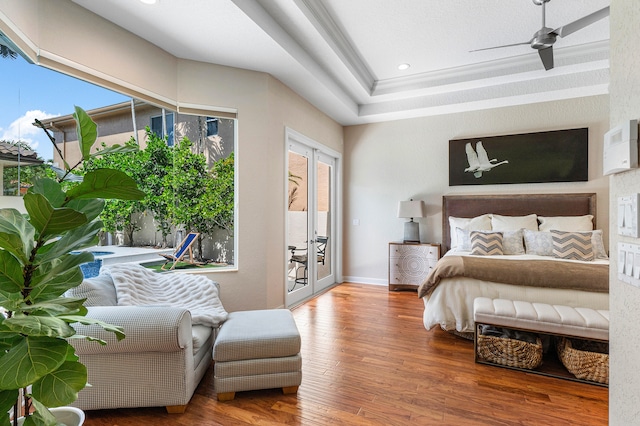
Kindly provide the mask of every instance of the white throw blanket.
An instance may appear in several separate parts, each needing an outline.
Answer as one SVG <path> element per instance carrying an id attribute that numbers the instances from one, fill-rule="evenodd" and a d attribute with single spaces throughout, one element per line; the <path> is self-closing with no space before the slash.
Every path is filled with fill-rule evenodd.
<path id="1" fill-rule="evenodd" d="M 178 273 L 157 273 L 137 264 L 125 264 L 103 266 L 101 273 L 110 275 L 113 281 L 117 296 L 117 302 L 119 306 L 127 306 L 158 305 L 184 308 L 190 311 L 193 324 L 201 324 L 216 327 L 226 320 L 228 315 L 219 298 L 218 289 L 213 281 L 201 275 Z"/>

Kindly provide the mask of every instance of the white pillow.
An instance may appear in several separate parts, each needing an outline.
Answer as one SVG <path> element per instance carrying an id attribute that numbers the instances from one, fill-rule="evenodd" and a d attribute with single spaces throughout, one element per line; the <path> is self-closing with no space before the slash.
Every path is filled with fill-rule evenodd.
<path id="1" fill-rule="evenodd" d="M 100 274 L 98 276 L 86 279 L 78 286 L 68 290 L 65 294 L 65 297 L 86 298 L 85 306 L 117 306 L 117 296 L 111 275 L 105 274 Z"/>
<path id="2" fill-rule="evenodd" d="M 539 216 L 540 223 L 539 230 L 542 231 L 546 231 L 555 230 L 571 232 L 578 232 L 593 231 L 593 215 L 585 215 L 583 216 L 565 216 L 547 217 Z"/>
<path id="3" fill-rule="evenodd" d="M 456 251 L 471 251 L 471 247 L 470 234 L 471 231 L 459 228 L 456 228 L 457 242 L 457 246 L 451 250 Z"/>
<path id="4" fill-rule="evenodd" d="M 485 214 L 472 218 L 462 218 L 450 216 L 449 218 L 450 232 L 450 245 L 451 249 L 456 249 L 458 246 L 458 241 L 456 229 L 459 228 L 463 230 L 473 231 L 474 230 L 491 230 L 491 214 Z"/>
<path id="5" fill-rule="evenodd" d="M 520 229 L 527 229 L 537 231 L 538 229 L 537 214 L 532 214 L 524 216 L 505 216 L 494 214 L 492 216 L 492 230 L 497 231 L 516 231 Z"/>

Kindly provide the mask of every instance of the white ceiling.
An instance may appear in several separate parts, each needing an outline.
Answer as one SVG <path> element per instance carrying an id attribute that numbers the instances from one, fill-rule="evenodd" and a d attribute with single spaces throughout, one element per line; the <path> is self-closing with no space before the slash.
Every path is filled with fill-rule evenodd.
<path id="1" fill-rule="evenodd" d="M 138 0 L 73 0 L 74 2 L 162 48 L 177 57 L 266 72 L 276 77 L 340 123 L 346 125 L 579 97 L 608 93 L 609 69 L 609 17 L 564 38 L 558 38 L 554 46 L 555 68 L 546 72 L 535 50 L 525 45 L 473 52 L 469 50 L 528 41 L 542 25 L 542 8 L 527 0 L 162 0 L 150 6 Z M 551 0 L 546 6 L 546 26 L 555 29 L 609 5 L 609 0 Z M 396 67 L 402 63 L 412 64 L 408 70 L 402 72 Z"/>

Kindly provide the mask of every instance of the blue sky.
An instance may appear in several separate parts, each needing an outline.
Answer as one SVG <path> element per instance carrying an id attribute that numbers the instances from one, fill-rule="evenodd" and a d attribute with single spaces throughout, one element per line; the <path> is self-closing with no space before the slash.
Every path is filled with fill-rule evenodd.
<path id="1" fill-rule="evenodd" d="M 130 98 L 40 66 L 30 64 L 21 57 L 14 59 L 0 57 L 0 140 L 22 140 L 30 144 L 40 157 L 46 160 L 53 158 L 53 147 L 42 130 L 32 126 L 35 118 L 42 120 L 46 118 L 73 113 L 75 104 L 86 110 L 130 100 Z"/>

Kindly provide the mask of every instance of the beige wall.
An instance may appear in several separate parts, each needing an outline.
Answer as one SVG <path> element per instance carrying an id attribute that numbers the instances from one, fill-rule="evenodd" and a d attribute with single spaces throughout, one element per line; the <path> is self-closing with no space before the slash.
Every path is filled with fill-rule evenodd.
<path id="1" fill-rule="evenodd" d="M 412 119 L 349 127 L 345 128 L 345 152 L 344 237 L 344 280 L 386 284 L 388 277 L 388 242 L 402 240 L 405 219 L 397 218 L 397 202 L 411 198 L 424 200 L 427 204 L 427 218 L 417 219 L 420 224 L 421 241 L 442 242 L 442 195 L 447 194 L 465 194 L 573 192 L 596 192 L 598 196 L 598 227 L 608 231 L 608 179 L 602 176 L 602 136 L 608 128 L 609 106 L 608 95 L 573 100 Z M 448 187 L 448 140 L 453 139 L 576 128 L 589 127 L 589 181 L 568 183 L 460 186 Z M 357 218 L 359 225 L 352 224 Z"/>
<path id="2" fill-rule="evenodd" d="M 236 236 L 238 240 L 237 271 L 210 273 L 211 278 L 221 283 L 222 302 L 229 311 L 278 307 L 284 304 L 286 272 L 285 222 L 286 202 L 284 156 L 285 127 L 289 127 L 337 151 L 342 152 L 342 127 L 268 74 L 178 59 L 109 23 L 66 0 L 50 0 L 28 1 L 8 0 L 0 3 L 0 29 L 12 38 L 20 37 L 19 46 L 31 50 L 34 60 L 37 49 L 42 47 L 49 58 L 66 58 L 73 62 L 46 61 L 49 66 L 143 99 L 152 98 L 179 110 L 180 105 L 197 105 L 207 108 L 236 109 L 238 116 L 238 217 Z"/>
<path id="3" fill-rule="evenodd" d="M 629 242 L 640 245 L 639 239 L 617 236 L 616 228 L 617 197 L 640 193 L 640 169 L 612 176 L 610 180 L 610 242 L 612 249 L 610 276 L 610 413 L 610 425 L 640 425 L 640 371 L 638 367 L 640 363 L 640 289 L 617 280 L 617 254 L 615 248 L 618 242 Z M 614 127 L 629 119 L 640 119 L 640 59 L 637 50 L 640 45 L 640 8 L 637 0 L 616 0 L 611 3 L 611 39 L 610 126 Z"/>

